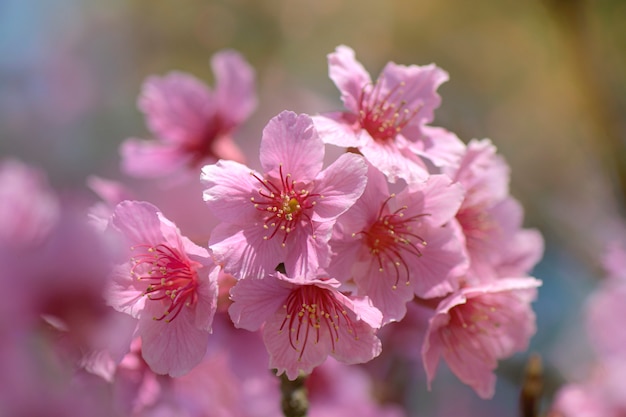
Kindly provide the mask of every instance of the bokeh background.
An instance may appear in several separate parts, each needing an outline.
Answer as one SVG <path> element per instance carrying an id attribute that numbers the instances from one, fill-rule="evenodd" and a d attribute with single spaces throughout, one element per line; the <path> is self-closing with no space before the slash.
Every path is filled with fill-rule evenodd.
<path id="1" fill-rule="evenodd" d="M 526 226 L 539 228 L 546 238 L 546 254 L 534 274 L 544 281 L 536 307 L 539 329 L 530 349 L 541 354 L 546 370 L 546 403 L 562 381 L 580 375 L 590 354 L 582 327 L 584 299 L 602 276 L 599 265 L 606 243 L 622 235 L 626 168 L 626 2 L 622 0 L 481 0 L 463 1 L 441 0 L 176 0 L 0 0 L 0 155 L 15 157 L 46 170 L 55 186 L 70 189 L 83 187 L 89 174 L 120 179 L 117 147 L 126 137 L 149 135 L 135 101 L 146 76 L 181 69 L 212 83 L 209 58 L 217 50 L 230 47 L 241 52 L 256 69 L 260 106 L 235 139 L 251 156 L 256 151 L 264 124 L 282 109 L 311 113 L 341 109 L 339 94 L 327 76 L 326 55 L 341 43 L 354 48 L 360 61 L 376 76 L 388 60 L 403 64 L 427 64 L 433 62 L 448 71 L 451 79 L 438 90 L 443 100 L 434 124 L 453 130 L 464 140 L 490 137 L 512 167 L 512 192 L 526 208 Z M 420 416 L 446 416 L 459 407 L 468 415 L 514 415 L 525 353 L 501 365 L 498 391 L 493 402 L 480 401 L 472 392 L 441 372 L 430 394 L 421 382 L 404 390 Z M 449 402 L 450 388 L 454 393 L 453 405 Z"/>

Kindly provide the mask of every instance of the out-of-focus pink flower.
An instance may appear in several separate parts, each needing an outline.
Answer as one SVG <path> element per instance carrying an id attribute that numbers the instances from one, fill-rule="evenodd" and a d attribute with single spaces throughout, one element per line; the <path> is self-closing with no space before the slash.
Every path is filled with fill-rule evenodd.
<path id="1" fill-rule="evenodd" d="M 480 286 L 463 288 L 442 300 L 430 321 L 422 351 L 422 357 L 429 383 L 434 378 L 439 359 L 443 357 L 452 371 L 461 381 L 471 386 L 481 398 L 491 398 L 494 393 L 496 377 L 493 373 L 499 360 L 510 356 L 514 353 L 525 350 L 535 330 L 535 317 L 530 305 L 536 296 L 536 287 L 541 286 L 541 281 L 529 278 L 505 278 Z"/>
<path id="2" fill-rule="evenodd" d="M 139 320 L 136 335 L 141 336 L 143 357 L 156 373 L 177 376 L 185 374 L 201 361 L 205 353 L 217 302 L 217 276 L 220 270 L 214 263 L 207 250 L 196 245 L 180 234 L 178 228 L 161 214 L 155 206 L 145 202 L 124 201 L 117 206 L 111 219 L 110 226 L 124 238 L 129 248 L 125 262 L 114 269 L 111 275 L 111 284 L 107 292 L 107 302 L 117 310 L 131 315 Z"/>
<path id="3" fill-rule="evenodd" d="M 622 417 L 626 415 L 626 389 L 623 381 L 626 368 L 626 361 L 623 357 L 617 360 L 607 361 L 598 365 L 592 370 L 592 374 L 585 381 L 567 384 L 561 387 L 555 397 L 552 407 L 553 414 L 557 417 Z"/>
<path id="4" fill-rule="evenodd" d="M 623 242 L 614 241 L 607 245 L 606 252 L 602 262 L 608 278 L 617 281 L 624 281 L 626 284 L 626 249 Z"/>
<path id="5" fill-rule="evenodd" d="M 453 218 L 463 199 L 463 188 L 458 184 L 452 184 L 448 176 L 438 175 L 430 176 L 426 182 L 409 185 L 397 194 L 390 193 L 384 175 L 370 165 L 368 172 L 368 182 L 362 197 L 337 221 L 337 230 L 330 244 L 334 255 L 328 268 L 329 273 L 344 280 L 353 279 L 358 286 L 359 294 L 368 296 L 383 313 L 385 322 L 401 320 L 406 311 L 405 303 L 417 295 L 423 298 L 441 297 L 456 289 L 458 276 L 464 272 L 467 262 L 462 243 L 453 229 L 443 226 Z"/>
<path id="6" fill-rule="evenodd" d="M 348 298 L 337 290 L 341 283 L 334 279 L 306 278 L 289 278 L 278 271 L 261 279 L 248 279 L 240 280 L 231 292 L 233 303 L 229 309 L 230 316 L 236 327 L 252 331 L 263 327 L 263 338 L 270 356 L 270 368 L 277 369 L 279 375 L 285 372 L 289 379 L 295 379 L 300 372 L 309 373 L 330 355 L 339 361 L 347 364 L 364 363 L 376 357 L 381 351 L 380 341 L 375 335 L 375 329 L 380 328 L 382 317 L 380 311 L 373 307 L 367 298 Z"/>
<path id="7" fill-rule="evenodd" d="M 307 393 L 310 404 L 309 413 L 310 417 L 343 417 L 347 415 L 356 415 L 366 417 L 400 417 L 406 415 L 399 405 L 385 404 L 378 404 L 373 395 L 373 385 L 371 379 L 364 369 L 357 366 L 347 366 L 330 358 L 312 372 L 306 380 Z"/>
<path id="8" fill-rule="evenodd" d="M 623 358 L 626 362 L 626 333 L 625 329 L 626 307 L 626 280 L 609 279 L 602 284 L 587 300 L 586 326 L 588 335 L 593 347 L 602 359 L 606 359 L 618 357 Z"/>
<path id="9" fill-rule="evenodd" d="M 214 214 L 222 221 L 211 234 L 209 247 L 218 262 L 224 264 L 224 270 L 237 278 L 260 277 L 273 271 L 280 263 L 284 263 L 288 276 L 302 276 L 327 264 L 329 252 L 327 244 L 336 218 L 348 209 L 363 192 L 366 182 L 366 163 L 360 155 L 343 154 L 332 164 L 323 171 L 324 145 L 317 133 L 309 116 L 286 111 L 271 119 L 263 132 L 260 153 L 260 159 L 264 174 L 257 173 L 234 161 L 223 161 L 203 167 L 201 179 L 205 186 L 204 199 Z"/>
<path id="10" fill-rule="evenodd" d="M 50 187 L 44 174 L 38 170 L 27 165 L 17 160 L 7 159 L 0 162 L 0 245 L 6 249 L 20 249 L 31 248 L 40 244 L 57 222 L 60 216 L 60 204 L 56 195 Z"/>
<path id="11" fill-rule="evenodd" d="M 172 174 L 186 171 L 193 176 L 197 175 L 196 170 L 204 164 L 221 158 L 242 161 L 243 156 L 231 137 L 237 127 L 245 121 L 254 110 L 257 103 L 254 91 L 254 71 L 238 52 L 227 50 L 215 54 L 211 61 L 216 80 L 215 91 L 211 91 L 206 85 L 191 75 L 175 71 L 163 77 L 149 77 L 144 84 L 138 105 L 145 116 L 147 124 L 156 140 L 148 141 L 129 139 L 122 144 L 123 170 L 130 175 L 149 178 L 164 177 Z"/>
<path id="12" fill-rule="evenodd" d="M 439 106 L 441 99 L 435 90 L 448 79 L 448 74 L 433 64 L 425 66 L 402 66 L 389 61 L 376 82 L 372 82 L 369 74 L 355 58 L 354 50 L 346 46 L 340 46 L 328 56 L 330 77 L 340 91 L 347 112 L 326 113 L 314 119 L 323 141 L 340 146 L 358 148 L 368 161 L 379 169 L 394 183 L 398 177 L 410 182 L 421 181 L 427 177 L 429 170 L 418 154 L 426 157 L 436 164 L 448 160 L 450 155 L 462 152 L 463 144 L 455 135 L 442 129 L 425 127 L 433 118 L 434 109 Z"/>
<path id="13" fill-rule="evenodd" d="M 131 191 L 123 184 L 116 181 L 110 180 L 95 176 L 91 176 L 87 178 L 87 186 L 103 200 L 96 203 L 90 208 L 88 215 L 92 224 L 96 229 L 104 231 L 115 207 L 119 203 L 125 200 L 132 200 L 136 199 Z"/>

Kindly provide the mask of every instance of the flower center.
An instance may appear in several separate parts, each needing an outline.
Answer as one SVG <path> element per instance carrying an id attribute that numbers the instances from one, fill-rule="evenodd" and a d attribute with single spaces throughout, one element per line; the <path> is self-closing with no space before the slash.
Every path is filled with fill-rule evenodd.
<path id="1" fill-rule="evenodd" d="M 155 320 L 164 320 L 170 322 L 177 317 L 183 307 L 190 307 L 196 304 L 198 297 L 197 293 L 198 281 L 196 269 L 200 264 L 192 261 L 178 251 L 164 244 L 160 244 L 155 246 L 143 245 L 132 246 L 131 250 L 141 250 L 131 259 L 132 265 L 131 274 L 140 281 L 149 283 L 143 294 L 153 301 L 160 301 L 165 304 L 166 308 L 163 314 L 159 317 L 154 317 Z"/>
<path id="2" fill-rule="evenodd" d="M 472 206 L 460 209 L 456 216 L 457 219 L 461 225 L 466 239 L 466 243 L 470 251 L 476 251 L 488 244 L 488 242 L 494 238 L 493 233 L 498 231 L 498 225 L 490 215 L 485 207 L 481 206 Z"/>
<path id="3" fill-rule="evenodd" d="M 282 244 L 284 248 L 288 236 L 300 223 L 304 222 L 309 224 L 313 233 L 313 225 L 308 211 L 316 204 L 315 197 L 322 197 L 318 194 L 313 194 L 308 190 L 298 186 L 289 173 L 283 175 L 282 164 L 279 168 L 279 180 L 269 178 L 261 179 L 256 174 L 251 173 L 259 182 L 262 186 L 258 190 L 259 198 L 251 197 L 251 201 L 257 209 L 263 212 L 263 228 L 269 232 L 264 237 L 265 241 L 271 238 L 282 232 Z"/>
<path id="4" fill-rule="evenodd" d="M 345 309 L 330 290 L 312 285 L 304 285 L 293 290 L 289 295 L 283 307 L 285 311 L 285 317 L 279 330 L 287 329 L 289 333 L 289 341 L 292 348 L 300 353 L 299 361 L 303 355 L 308 342 L 312 340 L 315 344 L 319 342 L 322 333 L 326 332 L 331 342 L 333 353 L 335 349 L 335 345 L 339 340 L 340 334 L 339 330 L 342 325 L 347 326 L 347 332 L 357 338 L 355 325 Z"/>
<path id="5" fill-rule="evenodd" d="M 406 285 L 410 285 L 410 269 L 405 257 L 409 256 L 422 257 L 419 245 L 426 246 L 427 242 L 414 232 L 416 220 L 428 214 L 421 214 L 409 217 L 405 217 L 403 212 L 409 207 L 403 206 L 392 212 L 388 209 L 388 203 L 396 194 L 392 194 L 382 204 L 376 220 L 369 229 L 354 234 L 353 236 L 362 235 L 371 255 L 376 259 L 380 272 L 385 272 L 387 266 L 391 265 L 395 274 L 395 280 L 392 288 L 396 289 L 402 273 L 404 273 Z"/>
<path id="6" fill-rule="evenodd" d="M 399 82 L 392 88 L 383 93 L 382 82 L 380 77 L 375 84 L 368 84 L 363 87 L 359 100 L 359 108 L 358 117 L 360 125 L 367 131 L 374 140 L 382 142 L 394 139 L 399 132 L 415 117 L 421 108 L 421 105 L 412 109 L 407 107 L 407 101 L 402 97 L 406 94 L 403 88 L 405 84 L 404 82 Z"/>

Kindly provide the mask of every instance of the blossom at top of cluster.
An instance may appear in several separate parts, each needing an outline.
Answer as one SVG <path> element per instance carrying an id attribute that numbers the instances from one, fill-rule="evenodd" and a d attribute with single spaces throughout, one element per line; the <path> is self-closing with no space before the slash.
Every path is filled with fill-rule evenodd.
<path id="1" fill-rule="evenodd" d="M 201 361 L 205 353 L 217 302 L 217 279 L 219 270 L 206 249 L 196 245 L 181 234 L 175 224 L 170 221 L 151 203 L 136 201 L 123 201 L 117 205 L 110 219 L 110 229 L 122 237 L 126 249 L 123 256 L 123 261 L 112 270 L 106 296 L 107 302 L 115 309 L 138 319 L 136 334 L 142 341 L 142 355 L 154 372 L 178 377 L 188 372 Z"/>
<path id="2" fill-rule="evenodd" d="M 344 154 L 323 170 L 324 145 L 308 115 L 284 111 L 269 121 L 263 132 L 260 150 L 260 159 L 263 173 L 258 173 L 238 162 L 221 160 L 202 169 L 201 180 L 205 186 L 204 199 L 213 213 L 221 222 L 212 232 L 208 246 L 218 262 L 224 266 L 224 270 L 237 278 L 260 277 L 275 270 L 278 265 L 283 263 L 289 275 L 302 276 L 328 264 L 329 253 L 327 244 L 336 218 L 352 206 L 365 189 L 367 168 L 362 156 L 350 153 Z"/>
<path id="3" fill-rule="evenodd" d="M 230 316 L 236 327 L 254 331 L 262 328 L 263 339 L 270 356 L 270 368 L 276 369 L 278 374 L 286 373 L 287 377 L 292 380 L 298 377 L 300 372 L 309 373 L 330 355 L 339 361 L 348 364 L 364 363 L 379 355 L 382 349 L 380 341 L 374 333 L 381 325 L 382 315 L 367 298 L 348 297 L 339 291 L 340 283 L 335 279 L 324 277 L 289 277 L 279 272 L 275 272 L 260 279 L 245 279 L 238 281 L 231 291 L 232 304 L 229 309 Z"/>
<path id="4" fill-rule="evenodd" d="M 215 54 L 210 61 L 217 81 L 213 92 L 203 82 L 188 73 L 172 72 L 162 77 L 151 76 L 144 82 L 138 104 L 139 109 L 144 113 L 148 127 L 155 139 L 147 141 L 131 138 L 126 140 L 120 148 L 123 172 L 133 176 L 148 178 L 163 178 L 174 174 L 196 176 L 196 170 L 204 164 L 221 158 L 243 161 L 244 156 L 231 137 L 236 128 L 244 122 L 256 108 L 255 81 L 254 71 L 239 53 L 231 50 L 225 50 Z"/>
<path id="5" fill-rule="evenodd" d="M 463 188 L 458 184 L 454 184 L 446 175 L 431 175 L 427 181 L 406 186 L 398 193 L 390 193 L 387 182 L 383 174 L 370 165 L 368 172 L 368 182 L 364 193 L 354 206 L 338 219 L 336 231 L 330 243 L 333 251 L 333 257 L 328 268 L 331 275 L 353 280 L 359 289 L 359 293 L 370 297 L 375 306 L 383 312 L 385 322 L 402 320 L 406 311 L 406 303 L 416 295 L 425 298 L 441 297 L 458 288 L 457 278 L 467 269 L 467 259 L 460 239 L 454 228 L 446 224 L 453 219 L 463 199 Z"/>
<path id="6" fill-rule="evenodd" d="M 428 168 L 422 157 L 437 165 L 456 158 L 450 155 L 458 154 L 463 146 L 461 141 L 453 134 L 444 129 L 425 126 L 433 120 L 434 109 L 439 106 L 441 99 L 435 90 L 448 79 L 448 74 L 433 64 L 425 66 L 405 66 L 389 62 L 374 83 L 360 62 L 356 61 L 354 51 L 346 46 L 340 46 L 328 56 L 330 77 L 340 91 L 346 111 L 325 113 L 314 118 L 317 127 L 325 142 L 340 146 L 357 148 L 367 160 L 383 172 L 392 183 L 401 178 L 409 182 L 421 181 L 428 177 Z"/>
<path id="7" fill-rule="evenodd" d="M 443 357 L 451 370 L 461 381 L 472 387 L 481 398 L 490 398 L 494 395 L 496 377 L 493 372 L 497 366 L 499 360 L 510 356 L 514 353 L 526 350 L 531 336 L 535 333 L 535 316 L 530 304 L 536 297 L 536 288 L 541 285 L 541 281 L 528 277 L 522 278 L 503 278 L 487 284 L 470 287 L 464 287 L 444 298 L 439 304 L 430 320 L 422 350 L 422 357 L 429 384 L 433 380 L 440 358 Z"/>

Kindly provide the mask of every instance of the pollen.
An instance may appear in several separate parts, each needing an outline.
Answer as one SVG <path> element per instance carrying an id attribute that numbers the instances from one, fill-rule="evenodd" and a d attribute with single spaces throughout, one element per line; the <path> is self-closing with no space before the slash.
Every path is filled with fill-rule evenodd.
<path id="1" fill-rule="evenodd" d="M 401 278 L 405 281 L 406 286 L 410 285 L 411 271 L 410 265 L 414 259 L 422 256 L 422 247 L 426 246 L 426 241 L 416 233 L 415 229 L 419 228 L 418 220 L 428 214 L 421 214 L 410 216 L 405 216 L 405 212 L 409 208 L 405 205 L 393 211 L 390 207 L 390 201 L 395 198 L 395 194 L 391 194 L 382 204 L 375 221 L 367 228 L 356 234 L 362 237 L 364 243 L 369 250 L 371 257 L 383 279 L 391 279 L 391 289 L 396 290 Z"/>
<path id="2" fill-rule="evenodd" d="M 267 241 L 278 236 L 281 241 L 281 246 L 286 248 L 288 236 L 296 229 L 303 228 L 313 235 L 314 229 L 311 217 L 311 209 L 315 206 L 317 198 L 322 198 L 319 194 L 311 193 L 306 185 L 293 179 L 291 173 L 283 173 L 283 165 L 279 164 L 279 178 L 262 178 L 252 172 L 251 175 L 259 182 L 262 187 L 258 189 L 258 196 L 251 197 L 251 201 L 256 209 L 263 213 L 262 227 L 269 233 L 262 238 Z"/>
<path id="3" fill-rule="evenodd" d="M 374 140 L 382 142 L 393 140 L 404 128 L 418 114 L 422 107 L 422 104 L 409 108 L 405 95 L 405 82 L 400 82 L 390 87 L 385 83 L 383 78 L 379 78 L 374 85 L 368 84 L 363 87 L 359 100 L 359 106 L 358 117 L 360 125 L 369 133 Z"/>
<path id="4" fill-rule="evenodd" d="M 289 343 L 294 350 L 300 353 L 299 359 L 302 358 L 308 343 L 318 344 L 326 333 L 331 344 L 331 350 L 335 351 L 335 345 L 340 339 L 340 329 L 345 329 L 348 334 L 356 335 L 356 328 L 352 318 L 330 290 L 312 285 L 305 285 L 295 289 L 290 293 L 284 306 L 285 317 L 278 331 L 289 328 Z"/>
<path id="5" fill-rule="evenodd" d="M 197 268 L 201 265 L 190 260 L 187 256 L 176 249 L 164 244 L 154 246 L 144 245 L 137 245 L 130 249 L 138 251 L 131 259 L 131 275 L 148 284 L 145 289 L 143 295 L 153 302 L 161 303 L 164 308 L 163 315 L 152 318 L 159 321 L 163 320 L 168 323 L 175 319 L 183 309 L 193 307 L 198 301 L 197 287 L 198 283 Z"/>

